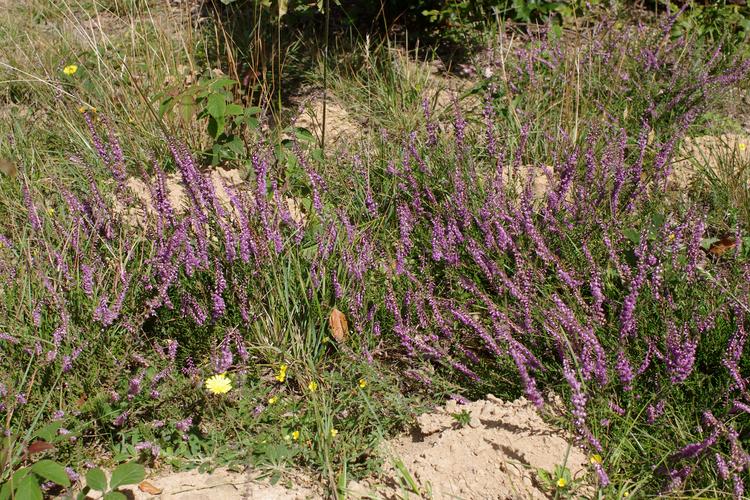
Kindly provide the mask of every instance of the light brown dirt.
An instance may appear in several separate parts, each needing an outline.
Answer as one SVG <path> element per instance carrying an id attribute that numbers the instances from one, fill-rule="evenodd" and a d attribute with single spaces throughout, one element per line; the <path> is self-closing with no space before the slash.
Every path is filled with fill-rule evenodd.
<path id="1" fill-rule="evenodd" d="M 683 189 L 689 186 L 695 177 L 704 171 L 725 181 L 736 177 L 736 168 L 750 165 L 750 136 L 743 134 L 725 134 L 718 136 L 704 136 L 687 138 L 681 148 L 670 179 L 674 188 Z"/>
<path id="2" fill-rule="evenodd" d="M 545 423 L 534 406 L 523 398 L 507 403 L 489 394 L 486 399 L 461 406 L 452 401 L 430 413 L 419 416 L 414 432 L 386 442 L 380 451 L 388 464 L 381 475 L 361 481 L 349 481 L 347 499 L 391 499 L 414 498 L 450 499 L 544 499 L 552 497 L 539 482 L 538 469 L 553 471 L 558 464 L 568 467 L 574 479 L 583 479 L 586 474 L 586 456 L 558 430 Z M 238 473 L 219 468 L 210 474 L 193 471 L 170 474 L 157 474 L 147 478 L 151 484 L 163 492 L 155 497 L 133 488 L 135 500 L 155 498 L 175 500 L 252 499 L 300 499 L 325 497 L 325 488 L 306 477 L 292 477 L 275 485 L 259 480 L 249 473 Z M 465 410 L 470 414 L 468 425 L 461 426 L 452 415 Z M 410 487 L 407 476 L 413 480 L 419 492 Z M 396 465 L 399 461 L 403 466 L 400 471 Z"/>
<path id="3" fill-rule="evenodd" d="M 124 216 L 125 220 L 134 225 L 145 226 L 146 217 L 155 215 L 155 211 L 148 186 L 143 179 L 135 177 L 129 177 L 125 183 L 127 187 L 137 200 L 137 207 L 132 206 L 127 207 L 118 199 L 114 197 L 114 206 L 115 212 Z M 240 171 L 236 169 L 226 170 L 220 167 L 210 171 L 207 176 L 212 184 L 217 197 L 225 208 L 230 209 L 231 203 L 228 195 L 223 187 L 224 183 L 231 187 L 239 186 L 244 182 Z M 178 173 L 166 174 L 165 182 L 167 197 L 174 210 L 178 214 L 184 213 L 187 209 L 189 202 L 185 188 Z M 153 179 L 152 183 L 157 182 Z"/>
<path id="4" fill-rule="evenodd" d="M 114 212 L 123 216 L 124 220 L 130 224 L 145 227 L 147 218 L 155 216 L 156 213 L 148 186 L 142 178 L 131 177 L 126 180 L 125 184 L 136 203 L 127 206 L 118 198 L 113 196 Z M 243 178 L 242 173 L 237 169 L 225 169 L 221 167 L 217 167 L 204 174 L 211 183 L 217 198 L 225 209 L 236 215 L 230 199 L 224 185 L 242 192 L 247 196 L 252 197 L 252 193 L 248 191 L 249 185 Z M 184 214 L 190 202 L 184 185 L 178 172 L 165 175 L 165 185 L 167 197 L 176 214 Z M 289 197 L 285 198 L 286 207 L 292 219 L 298 223 L 304 223 L 306 219 L 301 203 L 295 199 Z M 151 178 L 148 182 L 155 183 L 156 179 Z"/>
<path id="5" fill-rule="evenodd" d="M 511 402 L 505 402 L 488 394 L 487 399 L 460 406 L 451 400 L 433 413 L 423 415 L 417 418 L 417 432 L 389 442 L 387 446 L 391 465 L 385 472 L 383 477 L 350 485 L 350 497 L 355 498 L 403 498 L 409 488 L 404 486 L 403 474 L 394 466 L 397 459 L 401 461 L 419 487 L 420 498 L 503 499 L 542 499 L 550 497 L 538 482 L 538 469 L 553 471 L 556 465 L 566 465 L 575 479 L 585 476 L 586 456 L 569 442 L 561 433 L 544 422 L 535 407 L 524 398 Z M 465 410 L 470 413 L 469 424 L 462 427 L 452 415 Z"/>
<path id="6" fill-rule="evenodd" d="M 149 478 L 148 482 L 162 491 L 160 495 L 151 495 L 136 487 L 131 488 L 132 495 L 127 496 L 136 500 L 158 499 L 169 500 L 226 500 L 252 499 L 275 500 L 301 500 L 323 498 L 323 489 L 315 485 L 307 478 L 295 478 L 294 484 L 271 483 L 246 473 L 236 473 L 223 468 L 215 470 L 211 473 L 200 473 L 194 470 Z"/>
<path id="7" fill-rule="evenodd" d="M 362 127 L 351 118 L 345 108 L 330 98 L 326 101 L 325 126 L 325 141 L 327 146 L 337 146 L 362 134 Z M 319 143 L 323 132 L 323 97 L 315 97 L 307 100 L 302 106 L 300 115 L 295 121 L 294 126 L 308 129 Z"/>

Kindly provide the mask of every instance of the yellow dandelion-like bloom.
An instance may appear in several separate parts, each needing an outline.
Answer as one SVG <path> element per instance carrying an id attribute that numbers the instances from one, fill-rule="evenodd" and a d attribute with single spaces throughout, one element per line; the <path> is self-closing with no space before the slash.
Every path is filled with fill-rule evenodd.
<path id="1" fill-rule="evenodd" d="M 318 386 L 317 382 L 313 381 L 312 381 L 308 384 L 308 388 L 311 392 L 315 392 L 317 390 Z"/>
<path id="2" fill-rule="evenodd" d="M 739 143 L 738 146 L 740 152 L 744 152 L 747 148 L 747 145 L 744 143 Z"/>
<path id="3" fill-rule="evenodd" d="M 670 233 L 667 238 L 670 242 L 675 240 L 676 239 L 676 235 L 674 233 Z"/>
<path id="4" fill-rule="evenodd" d="M 367 381 L 364 379 L 360 379 L 358 383 L 359 387 L 363 389 L 367 386 Z"/>
<path id="5" fill-rule="evenodd" d="M 55 209 L 50 207 L 49 209 L 48 207 L 46 211 L 49 216 L 53 216 L 55 213 Z"/>
<path id="6" fill-rule="evenodd" d="M 80 106 L 78 109 L 79 112 L 81 113 L 85 113 L 87 110 L 88 109 L 84 106 Z"/>
<path id="7" fill-rule="evenodd" d="M 206 380 L 205 385 L 208 391 L 214 394 L 225 394 L 229 392 L 232 388 L 231 380 L 224 374 L 219 374 L 211 377 Z"/>
<path id="8" fill-rule="evenodd" d="M 272 397 L 268 399 L 268 403 L 271 405 L 272 405 L 278 402 L 278 396 L 272 396 Z"/>
<path id="9" fill-rule="evenodd" d="M 298 440 L 300 436 L 300 432 L 297 430 L 296 430 L 292 432 L 292 439 L 296 441 L 297 440 Z"/>
<path id="10" fill-rule="evenodd" d="M 593 464 L 602 464 L 603 460 L 600 454 L 593 454 L 590 458 L 590 463 Z"/>
<path id="11" fill-rule="evenodd" d="M 625 497 L 629 497 L 630 495 L 628 491 L 624 491 L 622 496 Z"/>
<path id="12" fill-rule="evenodd" d="M 279 368 L 279 373 L 275 376 L 276 380 L 280 382 L 284 382 L 286 378 L 287 371 L 287 367 L 288 368 L 286 364 L 281 364 Z"/>
<path id="13" fill-rule="evenodd" d="M 330 430 L 330 434 L 332 438 L 335 438 L 337 435 L 339 431 L 337 429 L 333 428 Z"/>
<path id="14" fill-rule="evenodd" d="M 556 484 L 560 488 L 565 488 L 567 484 L 567 483 L 566 479 L 563 478 L 559 478 Z"/>
<path id="15" fill-rule="evenodd" d="M 72 64 L 64 67 L 63 72 L 65 74 L 69 76 L 70 76 L 74 75 L 77 71 L 78 70 L 78 66 L 74 64 Z"/>

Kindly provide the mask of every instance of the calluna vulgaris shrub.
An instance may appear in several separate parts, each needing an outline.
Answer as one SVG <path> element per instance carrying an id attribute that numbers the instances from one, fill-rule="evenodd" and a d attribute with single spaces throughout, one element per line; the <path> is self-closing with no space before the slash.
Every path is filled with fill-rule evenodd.
<path id="1" fill-rule="evenodd" d="M 427 112 L 425 129 L 395 139 L 384 133 L 374 150 L 364 151 L 330 174 L 297 146 L 294 175 L 263 141 L 252 150 L 252 179 L 240 187 L 223 186 L 226 203 L 179 140 L 167 140 L 171 162 L 151 164 L 146 178 L 151 198 L 146 225 L 132 224 L 114 204 L 138 208 L 139 202 L 127 186 L 127 158 L 113 132 L 103 139 L 92 115 L 86 115 L 100 163 L 72 160 L 88 177 L 88 188 L 73 192 L 60 184 L 59 195 L 45 198 L 25 175 L 18 192 L 27 209 L 3 221 L 0 251 L 2 350 L 0 394 L 10 436 L 18 439 L 34 420 L 72 422 L 71 414 L 93 423 L 77 434 L 79 439 L 118 433 L 146 421 L 159 422 L 162 443 L 185 438 L 201 416 L 201 381 L 213 373 L 234 372 L 239 385 L 284 360 L 273 347 L 301 344 L 314 351 L 324 334 L 326 318 L 315 312 L 337 306 L 350 318 L 356 352 L 364 358 L 382 357 L 403 366 L 403 376 L 430 385 L 426 363 L 467 386 L 510 373 L 527 398 L 542 407 L 548 387 L 564 396 L 579 445 L 605 458 L 592 466 L 596 483 L 605 489 L 622 464 L 608 461 L 613 439 L 635 421 L 673 447 L 662 455 L 644 449 L 641 463 L 626 466 L 653 474 L 651 493 L 694 488 L 711 481 L 741 498 L 748 466 L 747 435 L 750 426 L 746 344 L 750 297 L 750 264 L 729 256 L 719 261 L 708 258 L 700 244 L 709 233 L 701 207 L 670 204 L 667 194 L 673 157 L 680 141 L 713 95 L 747 75 L 748 62 L 728 61 L 719 51 L 685 58 L 689 42 L 643 27 L 619 31 L 604 27 L 599 40 L 578 53 L 581 66 L 611 83 L 612 105 L 630 102 L 629 118 L 608 108 L 605 95 L 590 96 L 604 113 L 590 113 L 588 129 L 574 138 L 543 128 L 544 118 L 527 113 L 515 129 L 496 88 L 488 92 L 482 124 L 469 124 L 457 108 L 452 125 L 434 123 Z M 506 62 L 514 84 L 507 91 L 519 97 L 553 87 L 568 54 L 542 37 L 531 41 Z M 175 207 L 168 197 L 165 169 L 178 171 L 187 196 L 187 207 Z M 675 413 L 686 417 L 689 437 L 674 435 Z M 302 200 L 304 219 L 290 212 L 287 198 Z M 111 184 L 94 181 L 102 164 L 112 172 Z"/>

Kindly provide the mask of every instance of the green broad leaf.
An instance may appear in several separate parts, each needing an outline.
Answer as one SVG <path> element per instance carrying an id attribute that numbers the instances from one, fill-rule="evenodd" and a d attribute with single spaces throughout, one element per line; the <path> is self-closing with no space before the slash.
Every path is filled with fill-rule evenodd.
<path id="1" fill-rule="evenodd" d="M 221 93 L 213 93 L 208 96 L 208 101 L 206 109 L 209 114 L 214 117 L 223 119 L 226 113 L 226 97 Z"/>
<path id="2" fill-rule="evenodd" d="M 107 491 L 107 482 L 106 477 L 103 471 L 99 468 L 89 470 L 86 474 L 86 483 L 88 487 L 94 490 L 101 491 Z"/>
<path id="3" fill-rule="evenodd" d="M 42 492 L 37 479 L 34 475 L 27 475 L 18 485 L 14 493 L 15 500 L 43 500 Z"/>
<path id="4" fill-rule="evenodd" d="M 249 129 L 258 129 L 260 128 L 260 124 L 257 118 L 256 117 L 245 114 L 244 118 L 243 116 L 243 121 Z"/>
<path id="5" fill-rule="evenodd" d="M 49 424 L 43 427 L 36 432 L 34 436 L 51 443 L 56 441 L 58 437 L 58 431 L 62 425 L 62 421 L 57 421 Z"/>
<path id="6" fill-rule="evenodd" d="M 224 78 L 219 78 L 208 83 L 208 87 L 213 90 L 217 90 L 230 88 L 238 83 L 236 80 L 226 77 L 222 77 Z"/>
<path id="7" fill-rule="evenodd" d="M 86 486 L 75 496 L 76 500 L 85 500 L 87 497 L 91 489 L 87 486 Z"/>
<path id="8" fill-rule="evenodd" d="M 179 108 L 180 116 L 185 122 L 189 122 L 194 114 L 196 106 L 192 100 L 188 103 L 180 103 Z"/>
<path id="9" fill-rule="evenodd" d="M 658 228 L 663 226 L 665 222 L 666 218 L 664 214 L 658 213 L 654 213 L 652 216 L 652 224 L 656 227 Z"/>
<path id="10" fill-rule="evenodd" d="M 233 103 L 231 103 L 226 106 L 226 115 L 229 116 L 235 116 L 242 115 L 244 112 L 244 108 L 240 105 Z"/>
<path id="11" fill-rule="evenodd" d="M 158 112 L 160 117 L 162 117 L 169 111 L 174 107 L 174 101 L 173 97 L 168 97 L 159 103 L 159 108 Z"/>
<path id="12" fill-rule="evenodd" d="M 634 229 L 632 228 L 628 228 L 624 230 L 623 231 L 623 235 L 629 240 L 633 243 L 637 245 L 640 241 L 640 233 Z"/>
<path id="13" fill-rule="evenodd" d="M 260 114 L 261 110 L 261 108 L 256 106 L 250 106 L 252 107 L 248 107 L 244 108 L 244 112 L 246 116 L 256 115 Z"/>
<path id="14" fill-rule="evenodd" d="M 128 497 L 124 494 L 118 491 L 112 491 L 107 493 L 103 496 L 103 500 L 127 500 Z"/>
<path id="15" fill-rule="evenodd" d="M 67 488 L 71 485 L 70 480 L 63 466 L 54 461 L 45 459 L 46 460 L 41 460 L 32 465 L 31 470 L 36 474 L 45 479 Z"/>
<path id="16" fill-rule="evenodd" d="M 110 488 L 114 490 L 120 486 L 131 484 L 136 484 L 142 481 L 145 477 L 145 469 L 142 465 L 135 462 L 128 462 L 120 465 L 113 471 L 110 482 Z"/>
<path id="17" fill-rule="evenodd" d="M 237 155 L 241 154 L 245 150 L 245 145 L 243 141 L 238 137 L 233 137 L 231 141 L 227 142 L 224 146 L 231 151 Z"/>
<path id="18" fill-rule="evenodd" d="M 0 488 L 0 500 L 6 500 L 10 499 L 11 491 L 11 483 L 10 481 L 6 481 Z"/>
<path id="19" fill-rule="evenodd" d="M 700 243 L 701 247 L 705 249 L 705 250 L 709 250 L 713 244 L 721 240 L 717 239 L 719 238 L 712 237 L 714 238 L 706 238 L 702 239 Z"/>
<path id="20" fill-rule="evenodd" d="M 216 140 L 222 134 L 225 128 L 225 121 L 224 116 L 217 117 L 211 116 L 210 118 L 209 116 L 208 131 L 214 140 Z"/>
<path id="21" fill-rule="evenodd" d="M 298 140 L 305 142 L 310 142 L 314 141 L 314 137 L 312 133 L 308 129 L 301 127 L 294 127 L 294 133 Z"/>

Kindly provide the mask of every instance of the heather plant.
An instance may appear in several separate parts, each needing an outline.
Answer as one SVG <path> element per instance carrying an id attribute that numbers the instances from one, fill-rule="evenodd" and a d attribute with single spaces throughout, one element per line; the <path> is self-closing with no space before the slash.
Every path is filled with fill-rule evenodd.
<path id="1" fill-rule="evenodd" d="M 482 118 L 468 116 L 455 101 L 450 120 L 439 119 L 426 102 L 421 126 L 402 134 L 384 131 L 351 155 L 323 158 L 292 137 L 283 150 L 264 136 L 247 146 L 249 177 L 243 184 L 216 183 L 180 137 L 161 137 L 147 164 L 142 149 L 122 141 L 123 127 L 91 110 L 75 113 L 91 151 L 68 151 L 64 165 L 78 181 L 43 176 L 29 163 L 21 163 L 17 178 L 1 177 L 0 278 L 1 405 L 6 415 L 2 480 L 12 477 L 30 457 L 56 446 L 58 455 L 73 457 L 77 447 L 111 443 L 115 462 L 164 460 L 175 465 L 247 461 L 276 470 L 288 462 L 317 466 L 334 489 L 348 476 L 369 470 L 367 451 L 387 430 L 408 418 L 404 393 L 524 396 L 543 409 L 563 398 L 561 420 L 591 457 L 589 479 L 601 496 L 708 493 L 743 496 L 748 463 L 747 329 L 750 265 L 739 248 L 716 258 L 703 246 L 715 229 L 705 206 L 670 194 L 672 160 L 680 143 L 721 91 L 747 76 L 748 63 L 668 37 L 670 18 L 658 30 L 643 26 L 619 30 L 607 21 L 583 52 L 568 48 L 561 38 L 531 38 L 495 67 L 515 76 L 485 82 Z M 573 481 L 563 468 L 548 474 L 561 496 L 569 494 Z M 1 147 L 20 159 L 26 145 L 14 135 Z M 174 170 L 185 196 L 174 200 L 167 181 Z M 347 319 L 348 329 L 330 330 L 333 310 Z M 145 199 L 134 191 L 133 177 L 140 177 L 149 190 Z M 733 229 L 742 239 L 749 227 L 738 218 Z"/>

